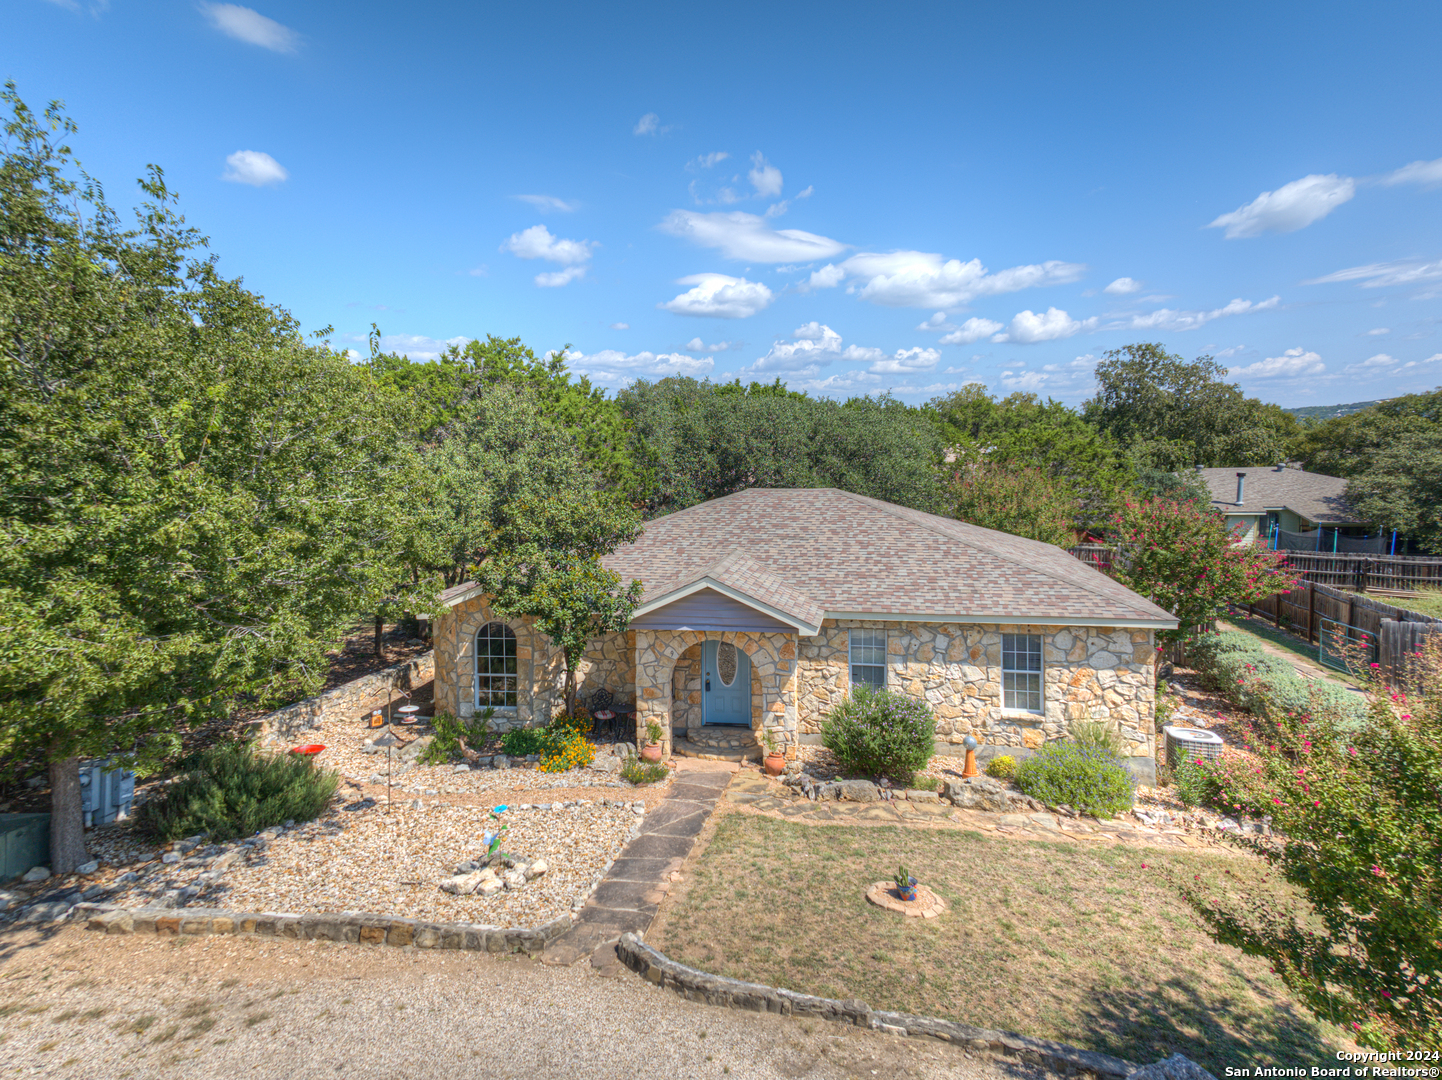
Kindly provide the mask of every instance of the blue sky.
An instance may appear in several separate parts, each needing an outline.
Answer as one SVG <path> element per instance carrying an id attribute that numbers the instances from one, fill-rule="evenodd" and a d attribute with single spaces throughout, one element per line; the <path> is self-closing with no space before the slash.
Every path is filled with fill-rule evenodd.
<path id="1" fill-rule="evenodd" d="M 308 329 L 334 324 L 338 342 L 360 349 L 373 320 L 389 346 L 419 358 L 465 337 L 517 334 L 539 351 L 573 344 L 573 367 L 607 388 L 671 373 L 782 380 L 799 389 L 842 396 L 888 390 L 913 403 L 977 380 L 998 393 L 1027 389 L 1075 403 L 1089 393 L 1096 359 L 1129 341 L 1155 340 L 1184 355 L 1216 354 L 1248 392 L 1289 406 L 1363 400 L 1442 385 L 1442 81 L 1435 76 L 1442 4 L 1321 4 L 700 5 L 264 3 L 259 5 L 125 0 L 0 0 L 0 70 L 33 106 L 61 97 L 82 130 L 73 145 L 116 204 L 129 205 L 147 162 L 162 164 L 190 222 L 210 237 L 222 270 L 291 310 Z"/>

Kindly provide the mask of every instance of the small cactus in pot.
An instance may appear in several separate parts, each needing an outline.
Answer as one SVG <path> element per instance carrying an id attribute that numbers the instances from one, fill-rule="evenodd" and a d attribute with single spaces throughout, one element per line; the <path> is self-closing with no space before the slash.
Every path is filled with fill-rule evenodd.
<path id="1" fill-rule="evenodd" d="M 901 863 L 894 878 L 894 882 L 896 886 L 898 898 L 904 902 L 914 901 L 916 897 L 917 880 L 909 871 L 905 865 Z"/>

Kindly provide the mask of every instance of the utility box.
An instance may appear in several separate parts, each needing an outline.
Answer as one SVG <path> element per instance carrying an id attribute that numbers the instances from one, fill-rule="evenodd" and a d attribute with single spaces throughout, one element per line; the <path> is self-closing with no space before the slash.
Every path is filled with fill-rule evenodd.
<path id="1" fill-rule="evenodd" d="M 14 813 L 0 815 L 0 882 L 8 881 L 26 872 L 36 865 L 50 865 L 50 813 Z"/>
<path id="2" fill-rule="evenodd" d="M 135 776 L 131 771 L 112 766 L 109 759 L 97 759 L 81 763 L 80 770 L 83 821 L 86 827 L 110 823 L 128 818 L 133 811 Z"/>

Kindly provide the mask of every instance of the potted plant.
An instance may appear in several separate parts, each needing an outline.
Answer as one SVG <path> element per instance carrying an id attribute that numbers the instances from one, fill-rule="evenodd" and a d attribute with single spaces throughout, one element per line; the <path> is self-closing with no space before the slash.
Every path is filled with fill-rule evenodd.
<path id="1" fill-rule="evenodd" d="M 767 775 L 775 777 L 783 772 L 785 764 L 785 757 L 778 744 L 776 737 L 771 730 L 763 728 L 761 734 L 762 741 L 765 747 L 764 767 Z"/>
<path id="2" fill-rule="evenodd" d="M 663 731 L 659 723 L 653 720 L 647 722 L 646 727 L 648 742 L 641 750 L 640 756 L 644 761 L 652 763 L 660 762 L 662 757 L 662 747 L 661 742 Z"/>
<path id="3" fill-rule="evenodd" d="M 916 893 L 917 879 L 910 875 L 903 863 L 899 867 L 894 879 L 898 897 L 902 902 L 910 902 L 916 900 Z"/>

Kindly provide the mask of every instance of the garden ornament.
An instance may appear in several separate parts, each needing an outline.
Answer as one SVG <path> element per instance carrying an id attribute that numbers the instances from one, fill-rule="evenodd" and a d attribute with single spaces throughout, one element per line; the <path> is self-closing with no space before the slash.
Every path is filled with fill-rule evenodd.
<path id="1" fill-rule="evenodd" d="M 980 745 L 977 739 L 972 735 L 968 735 L 962 743 L 966 750 L 964 768 L 962 774 L 962 779 L 968 779 L 978 775 L 975 754 L 976 749 Z"/>

